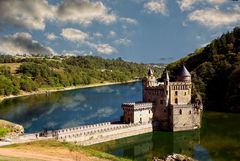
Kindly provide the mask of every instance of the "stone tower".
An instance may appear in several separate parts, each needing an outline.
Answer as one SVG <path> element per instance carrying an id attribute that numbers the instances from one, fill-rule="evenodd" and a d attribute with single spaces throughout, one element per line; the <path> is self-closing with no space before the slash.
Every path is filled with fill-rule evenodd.
<path id="1" fill-rule="evenodd" d="M 191 92 L 192 86 L 191 79 L 191 75 L 188 71 L 184 65 L 183 65 L 179 73 L 178 73 L 176 81 L 172 82 L 170 81 L 167 69 L 163 74 L 163 82 L 157 82 L 157 80 L 154 76 L 153 70 L 149 69 L 146 77 L 142 81 L 142 85 L 143 103 L 152 103 L 151 113 L 148 105 L 146 109 L 142 103 L 140 111 L 145 109 L 150 111 L 148 113 L 148 120 L 152 120 L 152 123 L 155 130 L 159 130 L 178 131 L 190 130 L 200 128 L 201 123 L 201 119 L 202 104 L 191 104 Z M 129 109 L 129 107 L 125 107 L 123 103 L 123 109 Z M 138 118 L 135 113 L 134 117 Z M 149 115 L 152 115 L 152 119 Z M 134 120 L 133 118 L 129 120 Z"/>

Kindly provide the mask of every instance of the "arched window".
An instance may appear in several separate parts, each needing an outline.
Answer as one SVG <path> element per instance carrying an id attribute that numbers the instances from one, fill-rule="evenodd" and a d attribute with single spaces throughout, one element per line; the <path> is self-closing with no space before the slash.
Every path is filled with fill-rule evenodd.
<path id="1" fill-rule="evenodd" d="M 175 98 L 175 104 L 178 104 L 178 100 L 179 99 Z"/>
<path id="2" fill-rule="evenodd" d="M 191 114 L 191 110 L 190 109 L 189 114 Z"/>
<path id="3" fill-rule="evenodd" d="M 182 114 L 182 110 L 180 108 L 179 112 L 180 116 Z"/>
<path id="4" fill-rule="evenodd" d="M 175 95 L 177 96 L 178 95 L 178 91 L 175 91 Z"/>

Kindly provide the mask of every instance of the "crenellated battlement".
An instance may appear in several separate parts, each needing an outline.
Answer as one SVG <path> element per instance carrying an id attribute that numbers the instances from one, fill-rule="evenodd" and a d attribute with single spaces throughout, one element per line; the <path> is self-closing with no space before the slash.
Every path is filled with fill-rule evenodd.
<path id="1" fill-rule="evenodd" d="M 123 102 L 122 107 L 133 107 L 134 109 L 141 108 L 146 108 L 150 107 L 151 108 L 153 103 L 151 102 L 138 102 L 134 103 L 124 103 Z"/>
<path id="2" fill-rule="evenodd" d="M 56 132 L 54 133 L 62 134 L 60 133 L 75 132 L 82 131 L 94 128 L 103 127 L 107 127 L 105 126 L 111 125 L 111 122 L 104 122 L 106 123 L 101 123 L 88 125 L 84 125 L 76 127 L 71 128 L 67 128 L 54 131 Z"/>
<path id="3" fill-rule="evenodd" d="M 148 131 L 146 132 L 151 132 L 152 130 L 152 125 L 150 124 L 139 124 L 141 123 L 133 124 L 112 124 L 108 122 L 107 123 L 95 124 L 88 126 L 84 128 L 77 127 L 65 129 L 63 129 L 55 131 L 54 135 L 57 140 L 62 141 L 74 142 L 83 145 L 90 145 L 102 142 L 104 139 L 104 141 L 108 140 L 112 140 L 112 137 L 120 138 L 128 136 L 132 136 L 131 132 L 135 131 L 135 135 L 138 131 L 140 133 L 138 134 Z"/>

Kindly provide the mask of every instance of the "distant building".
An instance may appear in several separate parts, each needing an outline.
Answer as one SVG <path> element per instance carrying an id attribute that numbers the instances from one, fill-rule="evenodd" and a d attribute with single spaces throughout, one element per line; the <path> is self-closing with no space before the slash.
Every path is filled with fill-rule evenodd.
<path id="1" fill-rule="evenodd" d="M 183 66 L 175 82 L 170 82 L 169 76 L 166 70 L 163 74 L 164 81 L 159 83 L 153 74 L 153 70 L 149 69 L 146 77 L 142 81 L 142 88 L 143 102 L 129 103 L 125 103 L 121 105 L 124 111 L 123 120 L 126 123 L 145 123 L 152 122 L 153 128 L 157 130 L 180 131 L 196 129 L 201 127 L 201 120 L 202 104 L 192 104 L 191 101 L 191 89 L 192 91 L 191 75 L 188 71 L 185 66 Z"/>

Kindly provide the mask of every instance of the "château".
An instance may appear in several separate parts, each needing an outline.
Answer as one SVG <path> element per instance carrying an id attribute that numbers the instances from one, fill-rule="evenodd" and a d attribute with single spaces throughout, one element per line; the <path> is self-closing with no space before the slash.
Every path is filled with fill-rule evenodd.
<path id="1" fill-rule="evenodd" d="M 182 68 L 178 74 L 176 81 L 172 82 L 170 80 L 169 75 L 167 70 L 163 73 L 162 77 L 164 81 L 159 83 L 153 74 L 153 70 L 151 69 L 148 70 L 147 76 L 142 79 L 142 95 L 143 99 L 142 102 L 128 103 L 121 104 L 124 111 L 123 119 L 124 123 L 130 124 L 131 123 L 152 123 L 154 130 L 175 131 L 181 131 L 197 129 L 201 127 L 201 123 L 202 103 L 191 103 L 191 94 L 192 88 L 191 75 L 184 65 Z"/>

